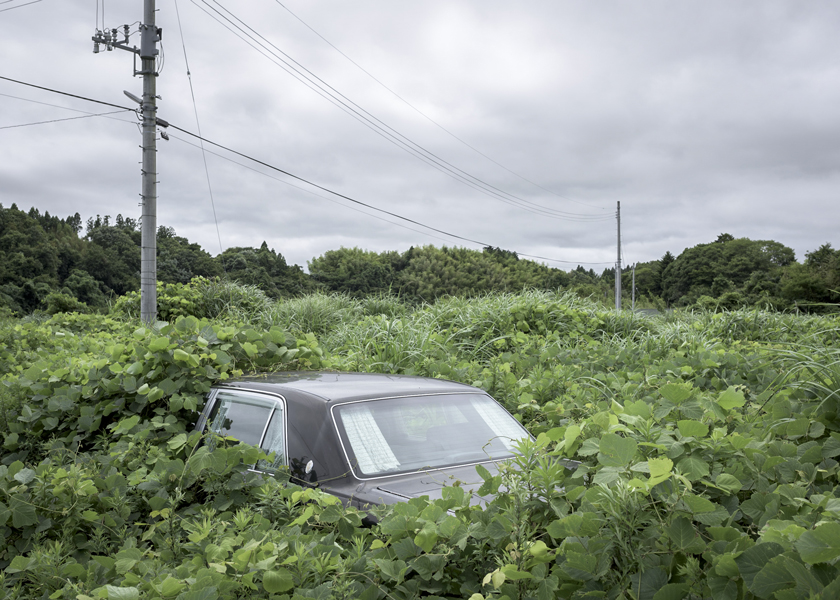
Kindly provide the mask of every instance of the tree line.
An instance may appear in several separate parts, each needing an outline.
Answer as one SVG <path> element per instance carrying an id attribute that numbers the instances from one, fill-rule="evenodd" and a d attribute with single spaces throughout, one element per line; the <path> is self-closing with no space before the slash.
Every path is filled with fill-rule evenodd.
<path id="1" fill-rule="evenodd" d="M 611 267 L 601 273 L 579 266 L 569 272 L 519 257 L 515 252 L 489 246 L 481 250 L 429 246 L 413 247 L 404 252 L 388 251 L 379 253 L 356 248 L 333 249 L 308 262 L 308 274 L 263 242 L 259 248 L 231 247 L 215 257 L 169 228 L 160 226 L 157 238 L 158 280 L 164 283 L 187 283 L 195 277 L 224 278 L 261 288 L 270 298 L 280 299 L 318 291 L 343 293 L 355 297 L 383 294 L 397 295 L 409 302 L 430 302 L 441 296 L 460 296 L 502 291 L 571 289 L 584 296 L 612 303 L 615 272 Z M 83 226 L 79 213 L 61 219 L 33 208 L 27 211 L 0 205 L 0 309 L 17 313 L 106 310 L 113 299 L 140 288 L 140 230 L 138 221 L 121 215 L 90 218 Z M 677 256 L 668 251 L 661 259 L 635 265 L 636 305 L 662 308 L 688 306 L 728 309 L 744 306 L 768 306 L 780 309 L 795 307 L 813 311 L 834 310 L 840 300 L 840 252 L 827 243 L 810 252 L 798 264 L 793 250 L 776 241 L 749 240 L 722 233 L 714 242 L 689 248 Z M 629 267 L 622 270 L 623 295 L 629 302 L 633 275 Z"/>

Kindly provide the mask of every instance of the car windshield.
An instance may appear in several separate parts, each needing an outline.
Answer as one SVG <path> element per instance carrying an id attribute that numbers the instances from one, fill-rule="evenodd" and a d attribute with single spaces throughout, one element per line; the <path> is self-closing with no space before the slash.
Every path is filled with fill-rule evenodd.
<path id="1" fill-rule="evenodd" d="M 515 441 L 529 436 L 526 430 L 494 400 L 487 395 L 473 394 L 449 394 L 386 399 L 345 404 L 335 407 L 336 421 L 344 447 L 354 469 L 366 476 L 386 475 L 508 458 L 512 456 Z"/>

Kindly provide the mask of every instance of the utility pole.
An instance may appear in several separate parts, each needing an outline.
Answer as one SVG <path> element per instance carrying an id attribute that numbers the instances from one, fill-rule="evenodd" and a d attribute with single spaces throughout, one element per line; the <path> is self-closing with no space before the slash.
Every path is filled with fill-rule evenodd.
<path id="1" fill-rule="evenodd" d="M 144 0 L 144 13 L 143 22 L 140 26 L 140 48 L 129 46 L 129 25 L 123 25 L 123 40 L 118 40 L 118 29 L 97 30 L 93 37 L 95 54 L 100 51 L 100 45 L 104 45 L 107 51 L 117 48 L 131 52 L 135 55 L 134 76 L 143 75 L 143 94 L 141 100 L 127 91 L 127 96 L 139 104 L 142 117 L 142 187 L 141 191 L 142 205 L 141 230 L 141 320 L 149 325 L 156 321 L 156 235 L 157 231 L 156 206 L 157 197 L 156 192 L 156 125 L 167 127 L 167 123 L 157 119 L 156 71 L 157 43 L 161 38 L 162 30 L 155 26 L 155 0 Z M 137 56 L 140 56 L 141 66 L 137 71 Z"/>
<path id="2" fill-rule="evenodd" d="M 636 263 L 634 263 L 632 269 L 632 312 L 635 312 L 635 294 L 636 290 L 635 283 L 635 273 Z"/>
<path id="3" fill-rule="evenodd" d="M 621 307 L 621 236 L 620 213 L 620 200 L 617 203 L 617 258 L 615 272 L 615 305 L 616 311 L 620 311 Z"/>

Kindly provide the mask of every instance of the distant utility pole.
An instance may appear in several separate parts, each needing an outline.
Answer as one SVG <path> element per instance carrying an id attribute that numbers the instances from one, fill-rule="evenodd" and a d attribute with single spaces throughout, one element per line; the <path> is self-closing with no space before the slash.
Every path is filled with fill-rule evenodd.
<path id="1" fill-rule="evenodd" d="M 618 312 L 621 308 L 621 236 L 620 213 L 620 200 L 617 203 L 617 258 L 615 272 L 615 307 Z"/>
<path id="2" fill-rule="evenodd" d="M 141 319 L 149 325 L 156 321 L 156 200 L 156 125 L 167 127 L 167 123 L 156 118 L 156 76 L 157 43 L 161 38 L 162 29 L 155 27 L 155 0 L 144 0 L 144 18 L 140 28 L 140 48 L 129 46 L 129 25 L 123 25 L 123 39 L 118 41 L 118 29 L 97 30 L 92 39 L 94 43 L 94 53 L 98 53 L 102 44 L 108 52 L 116 48 L 132 52 L 135 56 L 134 76 L 143 75 L 143 93 L 142 100 L 129 92 L 124 93 L 140 105 L 142 117 L 142 183 L 141 254 Z M 137 70 L 137 55 L 141 60 L 141 69 Z"/>

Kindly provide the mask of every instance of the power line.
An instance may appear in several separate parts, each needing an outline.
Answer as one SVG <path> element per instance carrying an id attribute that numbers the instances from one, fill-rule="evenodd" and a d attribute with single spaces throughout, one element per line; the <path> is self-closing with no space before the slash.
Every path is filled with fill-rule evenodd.
<path id="1" fill-rule="evenodd" d="M 216 0 L 212 0 L 231 17 L 224 14 L 205 0 L 200 1 L 217 15 L 213 15 L 195 0 L 190 1 L 258 52 L 279 66 L 302 83 L 361 122 L 387 140 L 445 174 L 479 191 L 508 204 L 546 217 L 574 221 L 602 221 L 611 220 L 610 215 L 590 215 L 565 212 L 543 206 L 504 191 L 459 168 L 403 135 L 358 105 L 285 53 Z M 276 55 L 275 50 L 288 60 Z M 239 31 L 231 29 L 225 22 Z M 233 21 L 230 17 L 236 20 L 240 25 Z"/>
<path id="2" fill-rule="evenodd" d="M 33 4 L 43 1 L 41 0 L 34 0 L 32 1 L 27 3 L 12 7 L 0 10 L 0 12 L 4 12 L 27 6 Z M 10 1 L 12 0 L 7 0 Z"/>
<path id="3" fill-rule="evenodd" d="M 4 80 L 30 87 L 73 98 L 80 99 L 85 101 L 130 111 L 134 111 L 134 108 L 122 106 L 107 102 L 93 99 L 66 92 L 29 83 L 3 76 L 0 76 L 0 80 Z"/>
<path id="4" fill-rule="evenodd" d="M 459 142 L 491 162 L 520 179 L 542 190 L 569 201 L 586 206 L 597 208 L 553 191 L 542 186 L 505 166 L 479 150 L 423 112 L 360 65 L 302 19 L 279 0 L 274 1 L 318 37 L 374 81 L 416 112 L 440 129 Z"/>
<path id="5" fill-rule="evenodd" d="M 352 206 L 292 183 L 278 177 L 275 177 L 258 169 L 232 159 L 219 153 L 210 151 L 205 148 L 173 134 L 171 138 L 231 163 L 293 188 L 314 196 L 337 205 L 395 226 L 446 242 L 446 238 L 434 235 L 422 230 L 413 228 Z"/>
<path id="6" fill-rule="evenodd" d="M 74 120 L 96 117 L 125 112 L 125 110 L 120 110 L 102 113 L 89 114 L 73 117 L 43 121 L 14 125 L 0 127 L 0 130 L 38 125 Z"/>
<path id="7" fill-rule="evenodd" d="M 266 43 L 317 80 L 319 83 L 312 82 L 310 78 L 281 58 L 282 62 L 316 85 L 323 85 L 352 105 L 352 111 L 392 137 L 397 136 L 401 138 L 400 143 L 410 144 L 412 148 L 425 154 L 421 158 L 433 162 L 464 182 L 479 190 L 503 201 L 540 214 L 553 213 L 560 216 L 553 218 L 568 218 L 568 220 L 610 220 L 610 216 L 600 215 L 586 215 L 575 213 L 569 213 L 543 206 L 508 193 L 458 168 L 405 136 L 383 122 L 338 91 L 277 47 L 226 8 L 217 0 L 212 0 L 226 12 Z M 214 8 L 210 7 L 224 19 L 242 31 L 242 29 Z M 372 122 L 360 113 L 367 115 L 377 123 Z M 531 207 L 519 205 L 519 202 L 531 205 Z M 250 39 L 254 40 L 253 36 L 244 32 Z M 201 0 L 205 4 L 210 6 L 206 0 Z"/>
<path id="8" fill-rule="evenodd" d="M 183 133 L 229 152 L 276 171 L 338 197 L 376 211 L 450 237 L 485 247 L 493 245 L 491 244 L 455 234 L 430 226 L 415 220 L 369 204 L 340 193 L 253 157 L 213 141 L 204 138 L 170 123 L 169 126 Z M 545 257 L 525 254 L 516 252 L 520 256 L 567 264 L 613 264 L 608 262 L 586 263 L 580 263 L 576 261 L 567 261 Z"/>
<path id="9" fill-rule="evenodd" d="M 175 7 L 177 20 L 181 39 L 185 62 L 186 71 L 189 84 L 198 134 L 201 135 L 201 129 L 191 74 L 188 62 L 187 52 L 185 44 L 177 0 L 175 0 Z M 203 141 L 201 143 L 202 155 L 206 178 L 216 230 L 221 254 L 223 249 L 212 187 Z"/>
<path id="10" fill-rule="evenodd" d="M 128 121 L 123 119 L 107 116 L 113 113 L 93 113 L 77 109 L 70 108 L 65 106 L 48 103 L 12 95 L 0 93 L 0 97 L 10 98 L 27 102 L 60 109 L 68 111 L 80 113 L 91 116 L 103 116 L 107 119 L 125 123 L 136 124 L 136 121 Z M 116 111 L 112 114 L 117 114 L 124 111 Z M 134 109 L 129 109 L 132 110 L 137 111 Z"/>
<path id="11" fill-rule="evenodd" d="M 340 193 L 246 154 L 191 132 L 169 122 L 167 126 L 206 143 L 293 178 L 306 184 L 353 203 L 375 211 L 441 234 L 449 237 L 485 247 L 494 245 L 488 243 L 451 233 L 398 214 L 369 204 Z M 1 79 L 42 90 L 95 103 L 128 110 L 132 109 L 114 104 L 45 87 L 1 76 Z M 609 262 L 590 262 L 568 261 L 516 252 L 520 256 L 564 264 L 613 264 Z"/>

